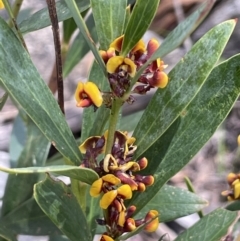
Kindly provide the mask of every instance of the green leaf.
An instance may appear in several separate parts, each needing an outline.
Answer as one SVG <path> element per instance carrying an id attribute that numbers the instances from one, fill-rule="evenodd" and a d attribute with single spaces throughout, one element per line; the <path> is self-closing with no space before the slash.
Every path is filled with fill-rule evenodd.
<path id="1" fill-rule="evenodd" d="M 50 142 L 51 141 L 59 152 L 78 166 L 80 163 L 80 153 L 73 136 L 57 103 L 49 89 L 41 78 L 35 67 L 31 61 L 28 54 L 7 24 L 0 18 L 0 26 L 1 30 L 0 35 L 1 40 L 0 45 L 0 61 L 2 62 L 0 72 L 0 82 L 16 102 L 21 105 L 24 110 L 30 117 L 44 134 Z M 9 71 L 9 66 L 11 66 L 11 71 Z"/>
<path id="2" fill-rule="evenodd" d="M 138 112 L 124 116 L 122 118 L 120 124 L 120 130 L 125 130 L 123 131 L 131 132 L 136 128 L 137 124 L 139 121 L 144 111 L 138 111 Z"/>
<path id="3" fill-rule="evenodd" d="M 28 18 L 22 21 L 19 25 L 20 31 L 25 34 L 26 33 L 38 30 L 46 27 L 51 25 L 51 22 L 49 16 L 48 8 L 43 8 L 43 9 L 35 13 Z M 72 16 L 70 11 L 66 5 L 64 0 L 63 0 L 56 2 L 56 7 L 58 19 L 59 22 L 71 18 Z M 81 13 L 90 7 L 90 1 L 88 0 L 83 0 L 85 1 L 80 0 L 76 0 L 77 5 L 80 10 Z"/>
<path id="4" fill-rule="evenodd" d="M 233 202 L 232 202 L 225 207 L 226 210 L 232 211 L 236 211 L 240 210 L 240 201 L 238 200 Z"/>
<path id="5" fill-rule="evenodd" d="M 144 218 L 147 213 L 151 210 L 157 210 L 160 215 L 160 222 L 167 222 L 183 216 L 186 216 L 197 212 L 208 205 L 208 202 L 195 194 L 183 189 L 176 187 L 166 185 L 162 187 L 162 188 L 148 204 L 137 214 L 136 218 Z"/>
<path id="6" fill-rule="evenodd" d="M 31 198 L 13 210 L 7 215 L 0 220 L 0 227 L 2 227 L 5 229 L 12 230 L 16 233 L 18 234 L 31 235 L 42 235 L 59 234 L 61 233 L 59 229 L 53 223 L 43 212 L 35 201 L 32 196 Z"/>
<path id="7" fill-rule="evenodd" d="M 18 159 L 17 167 L 24 167 L 34 165 L 41 166 L 45 165 L 45 163 L 48 153 L 50 145 L 49 142 L 39 129 L 35 125 L 30 118 L 25 115 L 24 123 L 27 128 L 27 139 L 23 149 Z M 3 199 L 3 203 L 1 211 L 1 215 L 4 216 L 22 203 L 29 199 L 33 194 L 33 185 L 38 181 L 39 175 L 35 174 L 30 176 L 28 175 L 20 175 L 22 176 L 15 175 L 9 175 L 8 178 Z"/>
<path id="8" fill-rule="evenodd" d="M 130 18 L 128 22 L 124 36 L 123 44 L 122 46 L 121 55 L 125 56 L 136 44 L 142 37 L 146 31 L 149 27 L 157 10 L 160 0 L 151 0 L 151 4 L 146 4 L 146 0 L 137 0 L 135 4 Z"/>
<path id="9" fill-rule="evenodd" d="M 6 94 L 5 92 L 4 94 L 0 99 L 0 111 L 1 111 L 7 100 L 8 96 L 7 92 Z"/>
<path id="10" fill-rule="evenodd" d="M 24 148 L 24 146 L 27 140 L 27 128 L 24 122 L 22 116 L 21 118 L 23 111 L 22 113 L 21 109 L 19 113 L 14 120 L 13 125 L 13 127 L 10 139 L 9 151 L 11 164 L 11 167 L 16 167 L 18 162 L 18 160 Z"/>
<path id="11" fill-rule="evenodd" d="M 127 1 L 125 0 L 115 1 L 117 0 L 91 0 L 91 3 L 93 15 L 95 22 L 98 38 L 100 45 L 100 49 L 108 50 L 106 49 L 108 49 L 111 42 L 118 37 L 122 35 L 124 27 L 126 9 L 127 5 Z"/>
<path id="12" fill-rule="evenodd" d="M 36 167 L 16 168 L 10 168 L 0 167 L 0 171 L 2 171 L 6 172 L 10 174 L 27 174 L 44 173 L 48 173 L 48 172 L 66 176 L 90 184 L 90 185 L 99 178 L 96 172 L 91 169 L 81 167 L 66 165 L 56 165 L 58 166 L 40 167 Z"/>
<path id="13" fill-rule="evenodd" d="M 240 76 L 239 67 L 240 55 L 236 55 L 236 56 L 226 61 L 214 68 L 207 80 L 198 94 L 190 104 L 181 114 L 178 121 L 180 121 L 180 125 L 175 133 L 168 149 L 162 157 L 161 150 L 161 144 L 167 142 L 168 135 L 164 135 L 146 152 L 144 154 L 149 160 L 148 166 L 143 173 L 154 174 L 148 171 L 155 171 L 155 181 L 153 185 L 147 188 L 146 192 L 142 193 L 139 201 L 139 194 L 135 194 L 131 201 L 140 209 L 146 205 L 151 200 L 166 181 L 183 168 L 210 138 L 228 114 L 237 98 L 240 92 Z M 168 131 L 174 131 L 175 127 L 173 123 Z"/>
<path id="14" fill-rule="evenodd" d="M 85 41 L 83 41 L 83 37 L 81 32 L 80 31 L 74 40 L 66 55 L 66 56 L 63 68 L 63 76 L 66 77 L 71 71 L 79 62 L 89 51 L 90 50 L 87 42 Z M 94 21 L 92 15 L 90 15 L 86 21 L 86 24 L 90 31 L 90 33 L 92 37 L 95 42 L 97 41 L 96 30 L 95 32 Z"/>
<path id="15" fill-rule="evenodd" d="M 82 17 L 80 13 L 77 5 L 75 0 L 65 0 L 66 5 L 67 5 L 70 10 L 75 21 L 78 27 L 81 32 L 83 37 L 88 44 L 88 45 L 92 52 L 95 58 L 95 59 L 101 68 L 103 72 L 106 76 L 107 73 L 106 72 L 105 62 L 104 64 L 102 57 L 100 55 L 95 43 L 94 42 L 90 34 L 85 22 Z"/>
<path id="16" fill-rule="evenodd" d="M 191 50 L 175 67 L 169 74 L 170 83 L 165 89 L 158 89 L 145 111 L 133 134 L 139 147 L 134 155 L 138 157 L 144 153 L 150 146 L 154 144 L 176 119 L 197 94 L 205 80 L 213 68 L 220 56 L 231 34 L 236 23 L 236 20 L 229 20 L 215 27 L 206 34 L 195 44 Z"/>
<path id="17" fill-rule="evenodd" d="M 72 189 L 68 187 L 61 181 L 55 181 L 48 177 L 45 180 L 39 183 L 34 186 L 34 197 L 38 204 L 44 212 L 63 233 L 72 241 L 77 241 L 81 238 L 82 241 L 92 241 L 92 238 L 88 228 L 86 219 L 84 214 L 79 205 L 77 200 L 70 190 Z"/>
<path id="18" fill-rule="evenodd" d="M 5 239 L 3 240 L 12 241 L 17 241 L 16 236 L 13 232 L 12 234 L 12 230 L 8 230 L 3 226 L 1 226 L 0 229 L 0 237 L 3 238 Z"/>
<path id="19" fill-rule="evenodd" d="M 194 225 L 179 235 L 174 241 L 184 241 L 188 240 L 201 241 L 217 241 L 222 240 L 222 238 L 228 234 L 229 230 L 230 227 L 236 222 L 240 215 L 236 212 L 232 212 L 222 209 L 218 209 L 207 215 Z"/>

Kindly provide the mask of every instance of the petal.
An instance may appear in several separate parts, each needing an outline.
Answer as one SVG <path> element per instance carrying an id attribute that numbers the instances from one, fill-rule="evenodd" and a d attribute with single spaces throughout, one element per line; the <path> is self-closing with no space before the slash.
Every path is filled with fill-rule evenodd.
<path id="1" fill-rule="evenodd" d="M 131 199 L 132 197 L 132 191 L 131 187 L 127 184 L 123 184 L 125 185 L 120 186 L 117 190 L 118 195 L 121 195 L 123 199 Z"/>
<path id="2" fill-rule="evenodd" d="M 156 71 L 153 76 L 153 78 L 149 80 L 149 84 L 152 86 L 160 88 L 165 88 L 167 86 L 168 82 L 168 77 L 166 73 L 162 71 Z"/>
<path id="3" fill-rule="evenodd" d="M 139 163 L 140 170 L 142 170 L 146 168 L 148 164 L 148 162 L 147 158 L 144 157 L 137 161 L 138 165 Z"/>
<path id="4" fill-rule="evenodd" d="M 86 153 L 87 149 L 92 148 L 94 148 L 96 144 L 96 142 L 102 137 L 98 136 L 92 136 L 88 138 L 79 146 L 79 148 L 81 153 L 84 154 Z"/>
<path id="5" fill-rule="evenodd" d="M 75 94 L 76 95 L 74 95 L 77 102 L 78 104 L 80 102 L 82 98 L 81 97 L 81 96 L 83 92 L 84 88 L 83 89 L 84 83 L 83 82 L 79 82 L 76 89 Z"/>
<path id="6" fill-rule="evenodd" d="M 114 241 L 110 236 L 106 235 L 102 235 L 101 239 L 99 240 L 102 241 Z"/>
<path id="7" fill-rule="evenodd" d="M 227 177 L 227 181 L 230 186 L 236 179 L 238 179 L 238 178 L 237 174 L 233 173 L 229 173 Z"/>
<path id="8" fill-rule="evenodd" d="M 124 35 L 121 35 L 121 36 L 115 39 L 110 45 L 110 47 L 114 48 L 116 51 L 120 52 L 121 50 L 123 41 Z"/>
<path id="9" fill-rule="evenodd" d="M 102 95 L 97 86 L 93 82 L 87 81 L 89 82 L 86 82 L 84 86 L 82 87 L 84 87 L 84 91 L 88 96 L 91 100 L 95 106 L 100 107 L 102 104 L 103 100 Z"/>
<path id="10" fill-rule="evenodd" d="M 99 179 L 94 182 L 93 183 L 91 186 L 90 190 L 90 194 L 92 197 L 96 197 L 100 195 L 98 194 L 100 194 L 102 189 L 103 181 L 100 177 Z"/>
<path id="11" fill-rule="evenodd" d="M 124 57 L 120 56 L 115 56 L 111 58 L 110 58 L 107 63 L 106 68 L 107 68 L 107 72 L 111 74 L 116 72 L 120 65 L 122 65 L 123 61 L 124 61 Z"/>
<path id="12" fill-rule="evenodd" d="M 238 146 L 240 146 L 240 135 L 238 135 L 237 140 Z"/>
<path id="13" fill-rule="evenodd" d="M 118 224 L 119 226 L 123 227 L 125 222 L 125 211 L 124 210 L 119 213 Z"/>
<path id="14" fill-rule="evenodd" d="M 135 220 L 133 218 L 129 218 L 126 220 L 126 224 L 125 225 L 128 232 L 135 230 L 136 228 Z"/>
<path id="15" fill-rule="evenodd" d="M 136 66 L 132 60 L 128 58 L 124 58 L 124 63 L 128 65 L 129 67 L 128 72 L 131 77 L 135 77 L 134 76 L 136 73 Z"/>
<path id="16" fill-rule="evenodd" d="M 155 210 L 150 210 L 147 214 L 145 218 L 145 220 L 146 222 L 154 218 L 155 217 L 157 217 L 145 226 L 144 230 L 148 232 L 152 232 L 156 231 L 159 225 L 159 218 L 157 216 L 159 215 L 157 211 Z"/>
<path id="17" fill-rule="evenodd" d="M 107 182 L 113 185 L 119 185 L 121 182 L 121 180 L 114 175 L 112 174 L 108 174 L 102 177 L 103 181 Z"/>
<path id="18" fill-rule="evenodd" d="M 233 184 L 232 183 L 234 190 L 234 198 L 237 199 L 240 197 L 240 182 L 237 178 L 237 180 L 235 180 Z"/>
<path id="19" fill-rule="evenodd" d="M 156 39 L 153 38 L 149 40 L 147 47 L 147 55 L 149 59 L 156 50 L 157 50 L 160 45 Z"/>
<path id="20" fill-rule="evenodd" d="M 2 1 L 0 1 L 0 9 L 3 9 L 4 7 L 4 5 Z"/>
<path id="21" fill-rule="evenodd" d="M 99 53 L 100 54 L 102 58 L 105 63 L 106 64 L 111 57 L 115 56 L 115 49 L 111 47 L 106 51 L 100 50 Z"/>
<path id="22" fill-rule="evenodd" d="M 110 191 L 104 194 L 100 201 L 100 207 L 103 209 L 107 209 L 109 207 L 116 197 L 118 193 L 117 190 L 113 190 L 111 191 Z"/>
<path id="23" fill-rule="evenodd" d="M 131 53 L 134 53 L 138 51 L 138 52 L 143 53 L 146 51 L 145 44 L 143 40 L 141 40 L 143 39 L 139 40 L 137 44 L 135 45 L 131 51 Z"/>

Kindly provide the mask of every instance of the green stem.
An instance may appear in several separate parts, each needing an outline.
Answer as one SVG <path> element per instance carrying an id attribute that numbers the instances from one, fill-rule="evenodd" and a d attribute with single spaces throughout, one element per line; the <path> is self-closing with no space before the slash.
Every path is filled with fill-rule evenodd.
<path id="1" fill-rule="evenodd" d="M 184 180 L 186 185 L 188 189 L 188 191 L 192 192 L 193 193 L 197 193 L 195 191 L 192 183 L 188 177 L 184 177 Z M 204 217 L 204 215 L 202 211 L 201 210 L 197 212 L 199 217 L 202 218 Z"/>
<path id="2" fill-rule="evenodd" d="M 25 49 L 27 50 L 27 48 L 21 32 L 20 31 L 17 25 L 13 12 L 8 0 L 2 0 L 4 4 L 4 6 L 7 11 L 9 15 L 10 19 L 9 21 L 11 21 L 12 25 L 12 27 L 13 25 L 15 29 L 18 37 L 22 44 Z"/>
<path id="3" fill-rule="evenodd" d="M 114 134 L 116 129 L 119 113 L 120 110 L 122 105 L 122 100 L 118 99 L 114 99 L 113 102 L 110 116 L 108 132 L 107 143 L 106 148 L 105 155 L 110 154 L 111 154 L 112 147 L 114 140 Z"/>
<path id="4" fill-rule="evenodd" d="M 16 0 L 13 5 L 12 7 L 12 11 L 14 19 L 17 19 L 17 17 L 19 13 L 21 6 L 23 2 L 23 0 Z M 13 27 L 13 23 L 11 19 L 9 19 L 8 23 L 10 27 Z"/>

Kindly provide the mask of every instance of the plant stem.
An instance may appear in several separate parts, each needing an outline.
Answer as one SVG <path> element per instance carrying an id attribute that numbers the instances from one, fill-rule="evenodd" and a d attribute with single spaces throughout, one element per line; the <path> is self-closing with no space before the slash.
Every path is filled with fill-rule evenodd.
<path id="1" fill-rule="evenodd" d="M 110 154 L 111 154 L 112 147 L 114 140 L 114 134 L 116 129 L 119 113 L 120 110 L 123 102 L 119 99 L 114 99 L 112 105 L 112 107 L 110 115 L 109 125 L 108 132 L 107 143 L 106 148 L 105 155 Z"/>
<path id="2" fill-rule="evenodd" d="M 188 177 L 184 177 L 184 180 L 186 185 L 188 189 L 188 191 L 189 191 L 193 193 L 197 193 L 195 191 L 192 183 Z M 197 212 L 199 217 L 202 218 L 204 217 L 204 215 L 202 211 L 203 210 L 201 210 Z"/>
<path id="3" fill-rule="evenodd" d="M 21 6 L 23 2 L 23 0 L 16 0 L 13 5 L 12 7 L 12 11 L 14 19 L 16 19 L 19 13 Z M 8 23 L 10 27 L 13 27 L 13 23 L 10 18 Z"/>
<path id="4" fill-rule="evenodd" d="M 64 90 L 62 72 L 62 65 L 61 46 L 59 34 L 59 30 L 58 19 L 56 9 L 55 0 L 46 0 L 46 1 L 48 5 L 49 14 L 51 21 L 54 40 L 55 53 L 56 61 L 57 80 L 58 96 L 58 103 L 63 113 L 64 113 Z"/>
<path id="5" fill-rule="evenodd" d="M 9 26 L 11 27 L 11 25 L 14 26 L 15 29 L 18 37 L 22 44 L 24 48 L 25 48 L 28 52 L 27 47 L 23 38 L 22 34 L 19 29 L 15 19 L 15 17 L 12 11 L 12 9 L 10 5 L 8 0 L 3 0 L 4 6 L 8 13 L 10 18 L 9 22 Z M 11 21 L 12 24 L 10 24 Z"/>

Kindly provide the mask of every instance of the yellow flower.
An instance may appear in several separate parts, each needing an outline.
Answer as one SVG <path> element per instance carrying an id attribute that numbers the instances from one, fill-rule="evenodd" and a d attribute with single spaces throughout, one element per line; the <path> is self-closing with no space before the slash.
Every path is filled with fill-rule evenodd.
<path id="1" fill-rule="evenodd" d="M 75 92 L 75 98 L 77 102 L 77 106 L 80 107 L 88 107 L 92 105 L 99 107 L 102 105 L 103 99 L 101 93 L 96 85 L 92 82 L 89 81 L 85 83 L 81 82 L 80 81 Z"/>
<path id="2" fill-rule="evenodd" d="M 152 232 L 156 231 L 159 225 L 159 218 L 157 216 L 159 215 L 157 211 L 155 210 L 150 210 L 147 214 L 145 218 L 146 223 L 147 222 L 151 220 L 152 218 L 153 220 L 144 227 L 144 230 L 148 232 Z M 154 218 L 156 219 L 153 219 Z"/>
<path id="3" fill-rule="evenodd" d="M 102 241 L 114 241 L 110 236 L 106 235 L 102 235 L 101 239 L 99 240 Z"/>
<path id="4" fill-rule="evenodd" d="M 160 45 L 156 39 L 152 38 L 153 39 L 150 39 L 147 45 L 147 55 L 149 59 L 156 50 L 157 50 Z"/>
<path id="5" fill-rule="evenodd" d="M 108 174 L 102 177 L 103 181 L 110 183 L 112 185 L 119 185 L 121 183 L 120 179 L 115 176 L 112 174 Z"/>
<path id="6" fill-rule="evenodd" d="M 150 85 L 156 87 L 161 88 L 165 88 L 167 86 L 168 82 L 168 76 L 165 72 L 161 71 L 158 71 L 158 70 L 154 73 L 153 78 L 149 79 L 149 81 Z"/>
<path id="7" fill-rule="evenodd" d="M 118 195 L 122 195 L 120 196 L 124 199 L 131 199 L 132 197 L 132 192 L 131 187 L 127 184 L 123 184 L 125 185 L 120 186 L 117 190 Z"/>
<path id="8" fill-rule="evenodd" d="M 117 196 L 118 193 L 117 190 L 113 190 L 111 191 L 110 191 L 104 194 L 100 201 L 100 207 L 103 209 L 107 209 L 112 203 Z"/>
<path id="9" fill-rule="evenodd" d="M 240 182 L 238 178 L 237 180 L 236 180 L 232 183 L 234 195 L 234 199 L 239 199 L 240 197 Z"/>
<path id="10" fill-rule="evenodd" d="M 103 184 L 103 182 L 102 178 L 100 178 L 94 182 L 93 183 L 91 186 L 90 190 L 90 194 L 92 197 L 96 197 L 99 196 L 99 195 L 101 192 Z"/>
<path id="11" fill-rule="evenodd" d="M 115 39 L 110 45 L 110 47 L 115 49 L 118 52 L 122 51 L 121 50 L 124 37 L 124 35 L 121 35 L 121 36 Z M 145 45 L 142 39 L 141 40 L 140 39 L 136 45 L 135 45 L 131 51 L 131 53 L 139 52 L 144 53 L 146 49 L 145 46 Z"/>
<path id="12" fill-rule="evenodd" d="M 4 7 L 4 5 L 2 1 L 0 0 L 0 9 L 3 9 Z"/>
<path id="13" fill-rule="evenodd" d="M 107 63 L 106 68 L 107 68 L 107 72 L 111 74 L 116 73 L 122 71 L 127 72 L 132 78 L 135 75 L 136 71 L 136 66 L 132 60 L 128 58 L 124 58 L 123 56 L 115 56 L 111 58 L 110 58 Z"/>

